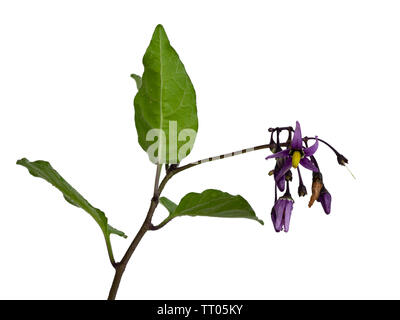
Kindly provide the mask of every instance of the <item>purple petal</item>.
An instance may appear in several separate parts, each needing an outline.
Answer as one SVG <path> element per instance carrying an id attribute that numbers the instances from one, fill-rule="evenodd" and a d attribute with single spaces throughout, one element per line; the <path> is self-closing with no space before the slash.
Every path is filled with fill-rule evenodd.
<path id="1" fill-rule="evenodd" d="M 293 207 L 293 202 L 288 200 L 285 208 L 284 219 L 284 231 L 287 232 L 289 231 L 289 227 L 290 221 L 291 216 Z"/>
<path id="2" fill-rule="evenodd" d="M 281 179 L 280 179 L 276 182 L 278 189 L 282 192 L 284 191 L 285 187 L 285 177 L 283 176 L 282 175 Z"/>
<path id="3" fill-rule="evenodd" d="M 289 154 L 290 150 L 288 149 L 281 151 L 271 155 L 265 158 L 267 160 L 273 158 L 280 158 L 287 157 Z"/>
<path id="4" fill-rule="evenodd" d="M 282 226 L 281 225 L 277 225 L 276 222 L 276 212 L 273 207 L 272 213 L 271 211 L 271 216 L 273 224 L 273 226 L 276 232 L 280 232 L 282 230 Z"/>
<path id="5" fill-rule="evenodd" d="M 330 214 L 331 208 L 331 202 L 332 198 L 329 192 L 325 192 L 321 194 L 319 200 L 320 201 L 325 213 L 328 214 Z"/>
<path id="6" fill-rule="evenodd" d="M 275 206 L 273 206 L 271 212 L 271 216 L 272 222 L 275 226 L 276 217 Z"/>
<path id="7" fill-rule="evenodd" d="M 275 181 L 278 182 L 286 173 L 291 168 L 292 164 L 292 160 L 289 156 L 285 161 L 282 167 L 278 172 L 275 177 Z"/>
<path id="8" fill-rule="evenodd" d="M 304 158 L 300 160 L 300 164 L 304 167 L 312 171 L 317 172 L 320 170 L 307 158 Z"/>
<path id="9" fill-rule="evenodd" d="M 316 135 L 316 140 L 314 144 L 310 147 L 306 148 L 303 150 L 305 155 L 306 156 L 310 156 L 312 155 L 317 151 L 319 142 L 318 143 L 318 138 Z"/>
<path id="10" fill-rule="evenodd" d="M 275 204 L 275 208 L 274 206 L 275 212 L 275 219 L 274 226 L 276 231 L 279 232 L 282 230 L 282 224 L 283 216 L 286 204 L 286 200 L 279 199 Z"/>
<path id="11" fill-rule="evenodd" d="M 294 133 L 293 139 L 291 143 L 291 146 L 293 149 L 300 150 L 302 149 L 302 138 L 301 129 L 300 125 L 298 121 L 296 121 L 296 127 Z"/>
<path id="12" fill-rule="evenodd" d="M 275 229 L 276 215 L 275 206 L 274 206 L 271 211 L 271 219 L 273 223 Z"/>

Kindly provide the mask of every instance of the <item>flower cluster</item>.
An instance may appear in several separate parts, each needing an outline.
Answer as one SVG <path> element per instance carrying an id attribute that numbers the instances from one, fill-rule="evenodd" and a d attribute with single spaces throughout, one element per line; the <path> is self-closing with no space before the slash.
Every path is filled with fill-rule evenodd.
<path id="1" fill-rule="evenodd" d="M 296 122 L 296 128 L 289 127 L 275 128 L 268 129 L 271 133 L 270 149 L 273 154 L 265 159 L 276 159 L 275 168 L 269 174 L 274 176 L 275 184 L 275 202 L 271 212 L 271 216 L 274 227 L 277 232 L 284 230 L 285 232 L 289 231 L 290 220 L 293 208 L 294 202 L 290 192 L 290 183 L 292 180 L 292 174 L 291 169 L 296 169 L 299 178 L 298 195 L 301 197 L 307 195 L 307 189 L 303 182 L 301 174 L 300 165 L 304 168 L 312 171 L 312 194 L 308 206 L 311 207 L 315 201 L 321 203 L 323 209 L 326 214 L 331 213 L 331 203 L 332 199 L 331 195 L 323 183 L 323 177 L 318 164 L 314 156 L 318 148 L 320 141 L 330 147 L 336 154 L 339 165 L 346 165 L 348 160 L 327 143 L 317 137 L 312 138 L 302 137 L 301 128 L 299 122 Z M 288 131 L 288 140 L 284 143 L 280 143 L 279 136 L 282 131 Z M 316 140 L 312 146 L 308 146 L 308 140 Z M 278 190 L 285 193 L 278 199 Z M 274 132 L 276 135 L 276 142 L 274 139 Z"/>

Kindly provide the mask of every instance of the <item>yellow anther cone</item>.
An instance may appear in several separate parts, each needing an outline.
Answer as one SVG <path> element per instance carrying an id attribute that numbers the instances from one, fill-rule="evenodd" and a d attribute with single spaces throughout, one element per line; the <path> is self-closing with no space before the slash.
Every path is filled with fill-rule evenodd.
<path id="1" fill-rule="evenodd" d="M 293 168 L 297 168 L 300 162 L 301 158 L 301 153 L 298 151 L 294 151 L 294 152 L 292 156 L 292 164 Z"/>

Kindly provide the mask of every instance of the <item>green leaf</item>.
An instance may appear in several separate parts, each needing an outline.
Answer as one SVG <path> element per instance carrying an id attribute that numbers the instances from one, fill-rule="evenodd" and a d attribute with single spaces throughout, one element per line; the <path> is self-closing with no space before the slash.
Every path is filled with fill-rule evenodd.
<path id="1" fill-rule="evenodd" d="M 142 85 L 142 79 L 139 75 L 133 74 L 129 75 L 135 80 L 138 91 Z"/>
<path id="2" fill-rule="evenodd" d="M 228 218 L 246 218 L 258 221 L 259 223 L 264 224 L 263 221 L 258 218 L 250 205 L 244 198 L 239 195 L 234 196 L 228 193 L 213 189 L 209 189 L 199 193 L 190 193 L 184 196 L 178 205 L 177 205 L 170 200 L 164 197 L 160 197 L 160 202 L 165 206 L 170 213 L 169 217 L 166 220 L 168 221 L 178 216 L 202 216 Z"/>
<path id="3" fill-rule="evenodd" d="M 198 127 L 196 96 L 194 88 L 182 62 L 176 52 L 171 45 L 162 25 L 158 25 L 154 32 L 149 46 L 143 58 L 144 71 L 140 88 L 134 99 L 135 113 L 135 122 L 140 146 L 147 152 L 151 161 L 156 164 L 169 163 L 178 163 L 190 153 L 194 143 Z"/>
<path id="4" fill-rule="evenodd" d="M 60 191 L 61 191 L 66 201 L 75 206 L 81 208 L 91 215 L 98 224 L 103 232 L 106 241 L 107 247 L 110 257 L 113 261 L 110 239 L 110 234 L 115 234 L 125 238 L 127 237 L 123 232 L 114 228 L 107 223 L 108 220 L 103 211 L 94 207 L 79 193 L 51 166 L 49 162 L 39 160 L 32 162 L 24 158 L 17 161 L 17 164 L 26 167 L 32 176 L 42 178 L 50 183 Z"/>
<path id="5" fill-rule="evenodd" d="M 161 197 L 159 200 L 162 205 L 167 209 L 170 215 L 173 215 L 177 207 L 177 204 L 176 204 L 172 201 L 165 197 Z"/>

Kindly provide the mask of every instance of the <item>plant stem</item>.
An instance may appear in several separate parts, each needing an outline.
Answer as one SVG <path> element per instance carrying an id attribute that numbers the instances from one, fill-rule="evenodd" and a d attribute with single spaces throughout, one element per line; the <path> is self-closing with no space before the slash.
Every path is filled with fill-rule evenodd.
<path id="1" fill-rule="evenodd" d="M 323 143 L 331 149 L 336 155 L 340 155 L 340 154 L 335 148 L 325 141 L 319 138 L 318 137 L 318 141 L 319 141 Z M 316 140 L 316 138 L 312 137 L 304 137 L 304 140 L 306 144 L 308 140 Z"/>
<path id="2" fill-rule="evenodd" d="M 108 300 L 115 300 L 121 279 L 128 263 L 134 251 L 147 231 L 152 230 L 158 230 L 170 220 L 164 222 L 157 226 L 153 226 L 151 221 L 155 210 L 159 202 L 159 198 L 168 181 L 176 174 L 180 172 L 203 163 L 205 163 L 238 155 L 258 150 L 270 148 L 272 144 L 266 144 L 244 149 L 238 151 L 225 154 L 219 156 L 206 158 L 201 160 L 190 163 L 180 167 L 169 167 L 166 174 L 160 184 L 159 182 L 162 165 L 157 165 L 153 196 L 150 206 L 145 219 L 142 225 L 122 259 L 119 263 L 114 263 L 113 265 L 115 269 L 115 274 L 111 288 L 109 292 Z M 282 147 L 289 146 L 289 142 L 278 144 Z"/>
<path id="3" fill-rule="evenodd" d="M 155 226 L 152 224 L 150 228 L 150 230 L 155 231 L 160 229 L 165 226 L 168 222 L 170 222 L 173 218 L 170 217 L 170 216 L 165 219 L 159 224 Z"/>
<path id="4" fill-rule="evenodd" d="M 109 237 L 105 237 L 106 244 L 107 250 L 109 257 L 110 263 L 111 263 L 114 268 L 116 264 L 115 261 L 113 254 L 110 238 Z"/>
<path id="5" fill-rule="evenodd" d="M 200 164 L 205 163 L 230 157 L 255 151 L 263 149 L 271 148 L 271 144 L 263 144 L 265 145 L 261 145 L 249 148 L 244 149 L 234 152 L 227 153 L 222 155 L 206 158 L 185 165 L 172 170 L 176 173 L 180 172 L 184 170 Z M 284 143 L 279 143 L 279 146 L 284 147 L 288 146 L 290 144 L 286 142 Z"/>
<path id="6" fill-rule="evenodd" d="M 120 262 L 115 264 L 115 270 L 116 270 L 112 285 L 109 293 L 108 300 L 115 300 L 116 295 L 118 290 L 121 279 L 127 265 L 133 253 L 143 237 L 146 232 L 150 229 L 152 217 L 156 208 L 158 204 L 159 196 L 159 189 L 158 185 L 162 166 L 157 164 L 157 169 L 156 173 L 154 190 L 153 195 L 149 209 L 145 219 L 140 229 Z"/>

